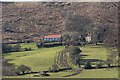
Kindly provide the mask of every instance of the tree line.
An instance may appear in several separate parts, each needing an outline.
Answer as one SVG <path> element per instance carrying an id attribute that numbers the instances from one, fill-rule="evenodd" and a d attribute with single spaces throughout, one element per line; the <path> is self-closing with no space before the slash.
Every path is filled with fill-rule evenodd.
<path id="1" fill-rule="evenodd" d="M 31 51 L 33 49 L 29 48 L 22 48 L 20 44 L 4 44 L 3 42 L 2 47 L 2 52 L 3 54 L 11 52 L 16 52 L 27 51 Z"/>

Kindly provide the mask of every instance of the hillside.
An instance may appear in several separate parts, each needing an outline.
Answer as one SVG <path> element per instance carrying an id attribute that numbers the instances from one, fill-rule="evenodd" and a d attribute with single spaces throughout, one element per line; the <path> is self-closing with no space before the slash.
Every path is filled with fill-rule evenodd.
<path id="1" fill-rule="evenodd" d="M 41 2 L 43 3 L 40 2 L 36 3 L 3 3 L 3 12 L 2 16 L 3 20 L 3 42 L 14 42 L 19 40 L 30 39 L 39 38 L 39 36 L 50 34 L 61 34 L 66 31 L 66 22 L 68 19 L 68 17 L 71 17 L 75 15 L 85 16 L 91 19 L 92 23 L 91 23 L 92 28 L 96 28 L 98 26 L 112 26 L 117 27 L 118 22 L 117 17 L 118 19 L 118 4 L 116 3 L 58 3 L 50 2 L 52 3 Z"/>

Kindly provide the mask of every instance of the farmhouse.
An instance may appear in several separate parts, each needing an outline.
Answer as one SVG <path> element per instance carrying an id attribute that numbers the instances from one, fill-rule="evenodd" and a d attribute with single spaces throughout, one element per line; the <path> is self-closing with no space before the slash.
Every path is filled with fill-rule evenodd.
<path id="1" fill-rule="evenodd" d="M 55 35 L 50 35 L 44 36 L 44 39 L 42 39 L 46 42 L 50 42 L 54 41 L 57 42 L 62 40 L 62 36 L 58 34 L 53 34 Z"/>
<path id="2" fill-rule="evenodd" d="M 86 42 L 90 43 L 92 40 L 91 35 L 89 33 L 85 38 Z"/>
<path id="3" fill-rule="evenodd" d="M 88 37 L 89 36 L 85 37 L 86 40 L 89 44 L 91 41 L 91 37 L 90 36 Z"/>

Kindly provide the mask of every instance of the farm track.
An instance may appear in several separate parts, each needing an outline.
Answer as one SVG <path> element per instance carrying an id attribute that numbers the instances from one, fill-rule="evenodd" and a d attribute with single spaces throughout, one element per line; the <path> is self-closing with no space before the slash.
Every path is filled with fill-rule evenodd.
<path id="1" fill-rule="evenodd" d="M 66 53 L 63 52 L 63 51 L 59 53 L 54 62 L 56 62 L 54 63 L 63 68 L 70 68 L 71 67 L 68 63 L 66 57 Z"/>
<path id="2" fill-rule="evenodd" d="M 72 70 L 74 73 L 72 74 L 70 74 L 62 77 L 68 77 L 76 75 L 80 73 L 81 71 L 82 73 L 82 69 L 80 68 L 75 68 L 75 69 L 71 67 L 73 66 L 71 65 L 70 65 L 68 60 L 66 59 L 68 59 L 67 56 L 67 52 L 63 50 L 64 51 L 59 52 L 59 53 L 55 58 L 55 62 L 54 60 L 55 64 L 56 64 L 62 68 L 72 68 Z"/>
<path id="3" fill-rule="evenodd" d="M 80 74 L 81 71 L 82 73 L 82 69 L 74 69 L 74 73 L 69 75 L 64 76 L 64 77 L 68 77 Z"/>
<path id="4" fill-rule="evenodd" d="M 59 59 L 60 60 L 59 62 L 62 66 L 62 67 L 66 68 L 70 68 L 72 67 L 68 64 L 66 54 L 67 56 L 66 51 L 62 51 L 58 54 L 60 54 Z"/>

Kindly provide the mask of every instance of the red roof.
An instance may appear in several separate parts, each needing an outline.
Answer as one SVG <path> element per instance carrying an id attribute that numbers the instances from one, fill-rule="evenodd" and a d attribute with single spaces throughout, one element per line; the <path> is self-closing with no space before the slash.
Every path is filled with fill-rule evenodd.
<path id="1" fill-rule="evenodd" d="M 55 34 L 57 35 L 48 35 L 43 38 L 61 38 L 61 35 Z"/>

